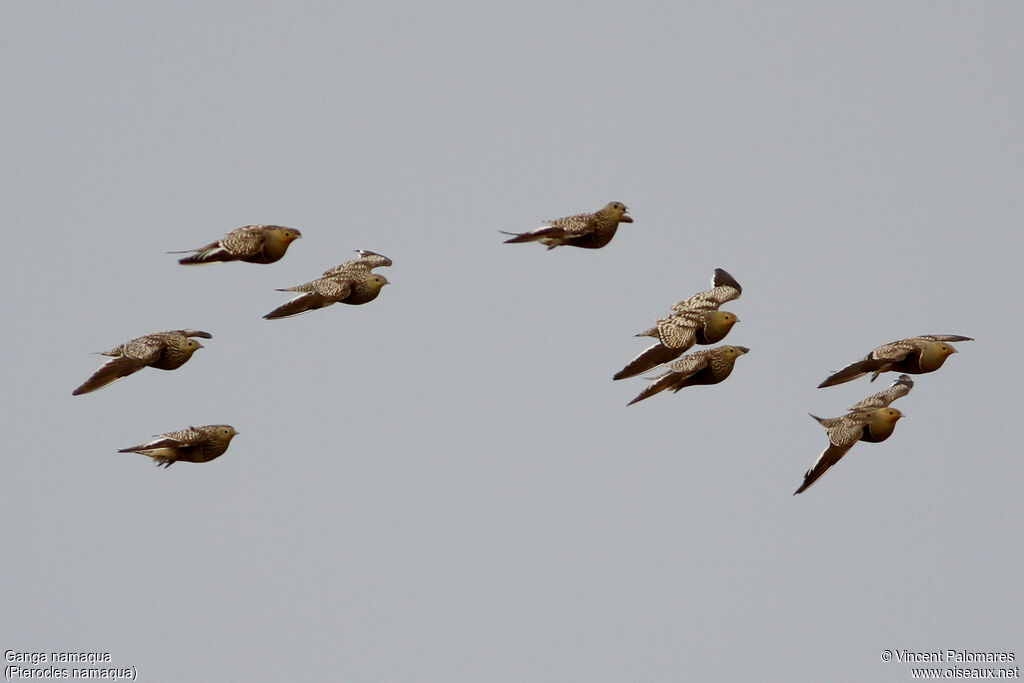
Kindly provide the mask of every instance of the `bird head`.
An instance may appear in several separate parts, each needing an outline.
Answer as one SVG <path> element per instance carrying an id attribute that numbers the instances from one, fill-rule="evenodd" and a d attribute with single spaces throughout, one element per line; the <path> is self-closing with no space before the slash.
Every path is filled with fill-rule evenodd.
<path id="1" fill-rule="evenodd" d="M 611 217 L 619 222 L 632 223 L 633 219 L 627 214 L 628 208 L 622 202 L 610 202 L 604 207 L 603 211 Z"/>
<path id="2" fill-rule="evenodd" d="M 704 318 L 704 325 L 703 332 L 706 343 L 716 343 L 726 336 L 739 319 L 734 313 L 715 310 L 707 313 Z"/>
<path id="3" fill-rule="evenodd" d="M 238 434 L 234 427 L 230 425 L 216 425 L 215 432 L 216 435 L 229 441 Z"/>
<path id="4" fill-rule="evenodd" d="M 957 351 L 951 344 L 939 341 L 934 341 L 927 344 L 921 353 L 919 362 L 920 368 L 923 372 L 930 372 L 940 368 L 948 357 Z"/>

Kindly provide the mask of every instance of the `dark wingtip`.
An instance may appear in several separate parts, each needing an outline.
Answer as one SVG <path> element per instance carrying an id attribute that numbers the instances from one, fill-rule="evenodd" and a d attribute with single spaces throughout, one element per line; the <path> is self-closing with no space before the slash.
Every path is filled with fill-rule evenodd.
<path id="1" fill-rule="evenodd" d="M 733 276 L 723 269 L 721 268 L 716 268 L 714 272 L 713 283 L 713 287 L 730 286 L 742 293 L 742 288 Z"/>
<path id="2" fill-rule="evenodd" d="M 658 342 L 644 350 L 617 373 L 613 376 L 613 380 L 634 377 L 660 365 L 676 359 L 683 353 L 684 349 L 672 349 Z"/>
<path id="3" fill-rule="evenodd" d="M 888 361 L 870 358 L 866 358 L 851 364 L 827 377 L 817 388 L 821 388 L 832 386 L 854 380 L 869 373 L 874 372 L 887 365 Z"/>

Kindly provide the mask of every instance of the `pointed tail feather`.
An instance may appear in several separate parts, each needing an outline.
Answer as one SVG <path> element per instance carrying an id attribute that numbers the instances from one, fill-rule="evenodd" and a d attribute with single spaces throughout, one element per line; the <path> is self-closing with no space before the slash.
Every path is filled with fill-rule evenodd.
<path id="1" fill-rule="evenodd" d="M 197 250 L 192 255 L 179 259 L 179 264 L 186 265 L 194 265 L 229 261 L 233 259 L 227 251 L 215 245 Z M 167 252 L 170 253 L 188 253 L 186 252 Z"/>
<path id="2" fill-rule="evenodd" d="M 518 243 L 541 240 L 548 238 L 564 237 L 565 234 L 563 228 L 553 227 L 548 227 L 540 228 L 536 230 L 522 233 L 517 233 L 502 231 L 498 231 L 504 234 L 513 236 L 503 243 Z M 549 243 L 548 248 L 552 248 L 558 244 L 550 245 Z"/>

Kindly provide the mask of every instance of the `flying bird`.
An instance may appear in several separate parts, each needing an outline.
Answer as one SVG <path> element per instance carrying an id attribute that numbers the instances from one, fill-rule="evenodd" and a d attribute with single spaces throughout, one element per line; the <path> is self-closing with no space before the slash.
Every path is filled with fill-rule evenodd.
<path id="1" fill-rule="evenodd" d="M 157 466 L 168 467 L 178 461 L 201 463 L 208 462 L 222 455 L 227 449 L 231 441 L 238 433 L 231 425 L 208 425 L 199 427 L 190 427 L 176 431 L 158 435 L 148 442 L 128 448 L 118 449 L 120 453 L 134 452 L 153 458 Z"/>
<path id="2" fill-rule="evenodd" d="M 870 442 L 881 442 L 888 438 L 893 432 L 896 422 L 904 416 L 901 412 L 890 407 L 892 402 L 908 394 L 914 386 L 914 381 L 906 374 L 899 376 L 887 389 L 867 397 L 851 407 L 845 416 L 834 418 L 822 418 L 810 415 L 825 428 L 829 439 L 829 445 L 819 458 L 805 474 L 804 481 L 794 494 L 798 494 L 807 489 L 830 468 L 835 465 L 858 440 Z"/>
<path id="3" fill-rule="evenodd" d="M 299 295 L 265 315 L 266 320 L 287 317 L 339 303 L 358 305 L 370 302 L 378 296 L 382 287 L 390 282 L 383 276 L 372 272 L 373 267 L 390 266 L 392 262 L 388 257 L 365 250 L 358 250 L 359 258 L 348 261 L 325 271 L 320 278 L 295 287 L 277 290 L 300 293 Z"/>
<path id="4" fill-rule="evenodd" d="M 298 229 L 272 225 L 250 225 L 237 228 L 229 233 L 223 238 L 197 249 L 168 253 L 182 253 L 195 252 L 193 255 L 179 259 L 179 263 L 189 265 L 233 261 L 243 261 L 253 263 L 268 264 L 280 260 L 285 254 L 290 244 L 302 236 Z"/>
<path id="5" fill-rule="evenodd" d="M 676 392 L 687 386 L 716 384 L 725 380 L 731 373 L 738 357 L 749 352 L 749 347 L 724 345 L 717 347 L 693 352 L 684 356 L 670 365 L 668 371 L 659 376 L 650 379 L 654 382 L 626 405 L 631 405 L 667 389 Z"/>
<path id="6" fill-rule="evenodd" d="M 805 474 L 803 482 L 793 495 L 803 492 L 822 476 L 844 456 L 857 441 L 878 442 L 886 440 L 893 432 L 897 421 L 903 417 L 901 411 L 888 407 L 881 407 L 870 410 L 852 412 L 842 417 L 824 419 L 812 415 L 826 430 L 830 444 Z"/>
<path id="7" fill-rule="evenodd" d="M 163 370 L 173 370 L 179 368 L 190 359 L 193 353 L 204 346 L 191 337 L 208 339 L 212 338 L 212 334 L 199 330 L 184 329 L 154 333 L 133 339 L 101 354 L 113 358 L 100 367 L 90 378 L 72 392 L 74 396 L 97 390 L 113 382 L 136 372 L 147 366 Z"/>
<path id="8" fill-rule="evenodd" d="M 539 241 L 550 249 L 565 245 L 591 249 L 601 248 L 609 243 L 616 233 L 619 223 L 632 223 L 633 219 L 627 214 L 628 208 L 620 202 L 609 202 L 606 206 L 594 213 L 584 213 L 545 222 L 542 226 L 534 230 L 522 233 L 500 232 L 513 236 L 504 243 L 514 243 Z"/>
<path id="9" fill-rule="evenodd" d="M 695 344 L 711 344 L 722 341 L 739 319 L 734 313 L 717 310 L 721 304 L 740 297 L 742 289 L 738 282 L 725 270 L 716 267 L 712 280 L 712 288 L 674 304 L 670 314 L 656 321 L 655 326 L 634 336 L 650 336 L 658 338 L 658 342 L 642 352 L 612 377 L 616 380 L 636 376 L 659 365 L 676 359 Z"/>
<path id="10" fill-rule="evenodd" d="M 949 342 L 970 341 L 974 339 L 958 335 L 923 335 L 888 343 L 875 349 L 862 359 L 847 366 L 831 375 L 818 385 L 820 388 L 832 386 L 853 380 L 870 373 L 872 382 L 883 372 L 894 371 L 912 374 L 921 374 L 935 371 L 941 367 L 949 355 L 958 352 Z"/>

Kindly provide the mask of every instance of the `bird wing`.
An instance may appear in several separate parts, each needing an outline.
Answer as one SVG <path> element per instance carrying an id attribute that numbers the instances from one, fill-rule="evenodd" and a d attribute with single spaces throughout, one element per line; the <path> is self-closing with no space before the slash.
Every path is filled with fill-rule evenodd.
<path id="1" fill-rule="evenodd" d="M 626 404 L 627 406 L 648 398 L 666 389 L 672 388 L 678 379 L 678 374 L 669 372 L 662 375 L 657 378 L 639 394 Z"/>
<path id="2" fill-rule="evenodd" d="M 352 290 L 352 279 L 347 277 L 333 276 L 335 277 L 327 277 L 314 281 L 314 292 L 334 301 L 341 301 L 348 297 Z"/>
<path id="3" fill-rule="evenodd" d="M 194 427 L 189 427 L 181 430 L 158 435 L 149 441 L 134 447 L 119 450 L 119 452 L 135 452 L 147 455 L 168 455 L 183 447 L 194 446 L 209 436 L 201 429 Z"/>
<path id="4" fill-rule="evenodd" d="M 669 365 L 668 371 L 663 377 L 669 374 L 683 375 L 684 377 L 688 377 L 707 367 L 710 361 L 709 357 L 712 350 L 701 350 L 686 355 Z"/>
<path id="5" fill-rule="evenodd" d="M 916 337 L 894 341 L 876 348 L 869 354 L 868 358 L 875 360 L 883 360 L 893 362 L 898 362 L 904 360 L 911 353 L 915 351 L 920 351 L 928 341 L 922 337 Z"/>
<path id="6" fill-rule="evenodd" d="M 369 269 L 381 267 L 391 266 L 393 262 L 390 258 L 369 250 L 357 249 L 359 258 L 354 261 L 364 265 Z"/>
<path id="7" fill-rule="evenodd" d="M 890 387 L 883 391 L 872 395 L 864 399 L 848 409 L 855 412 L 862 412 L 884 407 L 888 407 L 893 401 L 907 395 L 914 386 L 914 382 L 909 376 L 904 374 L 899 376 Z"/>
<path id="8" fill-rule="evenodd" d="M 965 341 L 972 341 L 972 338 L 959 335 L 921 335 L 915 337 L 898 340 L 888 343 L 877 348 L 869 354 L 869 358 L 898 362 L 904 360 L 910 353 L 923 350 L 928 343 L 938 341 L 942 342 Z"/>
<path id="9" fill-rule="evenodd" d="M 183 429 L 158 435 L 150 442 L 146 445 L 161 443 L 172 444 L 180 447 L 195 445 L 210 436 L 201 428 L 191 426 Z"/>
<path id="10" fill-rule="evenodd" d="M 95 391 L 136 372 L 147 366 L 147 362 L 132 358 L 123 356 L 114 358 L 107 362 L 97 370 L 81 385 L 72 392 L 73 395 L 79 395 Z"/>
<path id="11" fill-rule="evenodd" d="M 814 464 L 805 473 L 803 482 L 793 495 L 799 494 L 808 488 L 822 476 L 842 458 L 851 447 L 841 448 L 830 444 L 822 453 Z"/>
<path id="12" fill-rule="evenodd" d="M 212 334 L 201 330 L 189 329 L 181 329 L 179 330 L 170 331 L 164 334 L 176 334 L 187 337 L 195 337 L 207 339 L 212 339 Z"/>
<path id="13" fill-rule="evenodd" d="M 966 341 L 973 341 L 973 338 L 959 335 L 943 335 L 922 335 L 915 338 L 927 341 L 955 342 Z"/>
<path id="14" fill-rule="evenodd" d="M 596 227 L 597 216 L 592 213 L 586 213 L 561 218 L 551 221 L 547 221 L 547 227 L 543 226 L 537 230 L 533 231 L 534 234 L 543 231 L 547 232 L 548 229 L 555 228 L 559 230 L 561 235 L 572 237 L 573 236 L 581 236 L 593 231 Z"/>
<path id="15" fill-rule="evenodd" d="M 379 267 L 391 266 L 392 262 L 390 258 L 374 252 L 366 250 L 356 250 L 360 257 L 344 262 L 323 272 L 323 277 L 330 277 L 356 271 L 368 272 L 374 268 Z"/>
<path id="16" fill-rule="evenodd" d="M 166 333 L 155 333 L 134 339 L 122 345 L 121 353 L 124 358 L 133 360 L 147 365 L 158 360 L 162 352 L 166 349 L 168 342 Z"/>
<path id="17" fill-rule="evenodd" d="M 739 298 L 742 292 L 742 288 L 736 280 L 727 272 L 720 268 L 716 268 L 712 280 L 712 288 L 694 295 L 673 305 L 672 310 L 678 312 L 715 310 L 723 303 Z"/>
<path id="18" fill-rule="evenodd" d="M 794 495 L 800 493 L 808 488 L 840 460 L 852 447 L 861 436 L 866 419 L 852 415 L 848 415 L 841 418 L 833 418 L 827 419 L 815 418 L 824 425 L 833 424 L 827 430 L 829 445 L 821 454 L 817 460 L 806 472 L 801 486 L 795 491 Z"/>
<path id="19" fill-rule="evenodd" d="M 242 257 L 254 256 L 263 249 L 265 238 L 265 232 L 263 226 L 245 226 L 234 230 L 220 240 L 219 246 L 233 256 Z"/>
<path id="20" fill-rule="evenodd" d="M 614 380 L 623 379 L 641 374 L 664 363 L 674 360 L 682 353 L 682 349 L 670 348 L 659 342 L 647 348 L 631 361 L 621 370 L 613 376 Z"/>
<path id="21" fill-rule="evenodd" d="M 693 346 L 696 341 L 697 330 L 704 324 L 704 313 L 690 310 L 675 315 L 671 315 L 657 321 L 658 338 L 665 347 L 685 350 Z"/>

